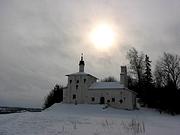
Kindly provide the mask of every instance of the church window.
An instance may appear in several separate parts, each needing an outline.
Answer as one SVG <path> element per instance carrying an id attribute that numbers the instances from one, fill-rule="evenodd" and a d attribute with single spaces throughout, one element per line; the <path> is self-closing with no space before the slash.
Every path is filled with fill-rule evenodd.
<path id="1" fill-rule="evenodd" d="M 77 83 L 79 83 L 79 80 L 77 80 Z"/>
<path id="2" fill-rule="evenodd" d="M 72 80 L 69 81 L 71 85 L 72 81 Z"/>
<path id="3" fill-rule="evenodd" d="M 86 81 L 86 79 L 84 79 L 84 84 Z"/>
<path id="4" fill-rule="evenodd" d="M 76 85 L 76 89 L 78 89 L 78 85 Z"/>
<path id="5" fill-rule="evenodd" d="M 121 98 L 119 101 L 122 105 L 123 101 Z"/>
<path id="6" fill-rule="evenodd" d="M 126 100 L 126 97 L 124 97 L 124 100 Z"/>
<path id="7" fill-rule="evenodd" d="M 76 99 L 76 95 L 74 93 L 73 95 L 73 99 Z"/>
<path id="8" fill-rule="evenodd" d="M 110 100 L 107 100 L 107 103 L 110 103 Z"/>
<path id="9" fill-rule="evenodd" d="M 92 96 L 91 101 L 95 101 L 95 98 L 93 97 Z"/>
<path id="10" fill-rule="evenodd" d="M 115 98 L 112 98 L 112 102 L 115 102 Z"/>

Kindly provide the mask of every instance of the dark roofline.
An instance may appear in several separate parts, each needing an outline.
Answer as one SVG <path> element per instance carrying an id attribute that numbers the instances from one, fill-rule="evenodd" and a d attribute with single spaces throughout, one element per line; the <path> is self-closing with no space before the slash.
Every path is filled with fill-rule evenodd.
<path id="1" fill-rule="evenodd" d="M 123 90 L 125 88 L 88 88 L 88 90 L 119 90 L 119 89 Z"/>
<path id="2" fill-rule="evenodd" d="M 88 76 L 91 76 L 97 79 L 98 79 L 98 78 L 92 75 L 88 74 Z"/>
<path id="3" fill-rule="evenodd" d="M 94 79 L 98 79 L 98 78 L 92 75 L 87 73 L 83 74 L 71 73 L 73 74 L 68 74 L 64 76 L 71 76 L 82 75 L 86 75 L 96 78 Z"/>

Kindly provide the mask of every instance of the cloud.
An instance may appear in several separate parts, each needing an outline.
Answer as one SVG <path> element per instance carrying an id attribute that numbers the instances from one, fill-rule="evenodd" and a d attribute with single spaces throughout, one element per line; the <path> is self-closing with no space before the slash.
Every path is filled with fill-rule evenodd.
<path id="1" fill-rule="evenodd" d="M 176 54 L 180 53 L 179 43 L 180 29 L 179 25 L 180 21 L 180 6 L 179 8 L 180 2 L 176 0 L 171 1 L 167 0 L 160 0 L 142 1 L 136 0 L 132 1 L 124 0 L 116 0 L 112 1 L 106 0 L 90 0 L 86 1 L 82 0 L 77 1 L 55 0 L 49 1 L 33 0 L 29 1 L 19 0 L 17 1 L 3 0 L 0 3 L 0 66 L 0 105 L 35 106 L 41 106 L 44 98 L 57 82 L 66 86 L 66 79 L 65 75 L 67 74 L 78 71 L 78 64 L 81 52 L 83 52 L 85 56 L 86 66 L 86 71 L 100 78 L 110 75 L 114 76 L 119 79 L 120 65 L 124 65 L 127 64 L 126 55 L 127 50 L 132 46 L 136 47 L 138 50 L 143 51 L 148 54 L 155 64 L 156 59 L 165 51 L 171 52 Z M 117 44 L 109 50 L 104 52 L 95 49 L 88 40 L 88 34 L 95 24 L 103 21 L 107 21 L 115 27 L 118 34 Z"/>

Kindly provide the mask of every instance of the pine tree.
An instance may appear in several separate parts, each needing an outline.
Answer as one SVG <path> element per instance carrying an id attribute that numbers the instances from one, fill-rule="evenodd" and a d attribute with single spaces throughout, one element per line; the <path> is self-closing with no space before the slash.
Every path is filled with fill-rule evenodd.
<path id="1" fill-rule="evenodd" d="M 45 109 L 51 106 L 55 103 L 57 103 L 62 102 L 63 98 L 63 86 L 61 85 L 56 84 L 55 86 L 49 93 L 45 99 L 44 106 L 43 104 L 43 109 Z"/>
<path id="2" fill-rule="evenodd" d="M 145 59 L 145 69 L 144 78 L 144 82 L 147 88 L 148 86 L 148 88 L 152 87 L 153 83 L 152 75 L 151 68 L 151 62 L 153 61 L 150 61 L 148 56 L 146 54 Z"/>
<path id="3" fill-rule="evenodd" d="M 153 86 L 153 82 L 151 68 L 151 61 L 150 61 L 148 56 L 146 54 L 145 57 L 145 61 L 144 59 L 145 67 L 145 71 L 143 77 L 144 75 L 143 79 L 144 77 L 143 84 L 143 91 L 142 95 L 143 101 L 146 105 L 150 107 L 154 106 L 153 101 L 154 97 Z"/>

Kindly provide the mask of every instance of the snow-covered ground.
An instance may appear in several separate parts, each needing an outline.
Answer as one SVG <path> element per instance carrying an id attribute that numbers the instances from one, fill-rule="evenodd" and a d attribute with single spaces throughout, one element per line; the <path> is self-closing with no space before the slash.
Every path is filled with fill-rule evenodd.
<path id="1" fill-rule="evenodd" d="M 0 135 L 180 135 L 180 116 L 172 116 L 165 114 L 159 114 L 158 112 L 148 109 L 144 109 L 132 111 L 113 109 L 114 108 L 101 109 L 104 107 L 100 105 L 80 105 L 60 104 L 56 104 L 48 109 L 42 112 L 28 112 L 12 114 L 4 114 L 0 115 Z"/>

